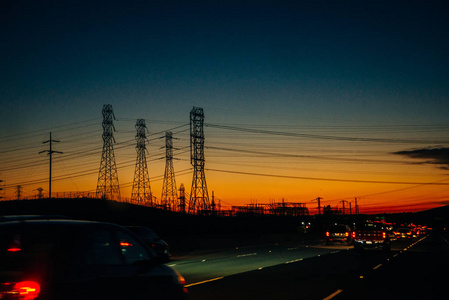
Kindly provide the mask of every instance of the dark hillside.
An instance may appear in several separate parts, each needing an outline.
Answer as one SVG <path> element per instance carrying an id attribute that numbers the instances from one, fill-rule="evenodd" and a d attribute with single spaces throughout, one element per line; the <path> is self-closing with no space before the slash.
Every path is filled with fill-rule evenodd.
<path id="1" fill-rule="evenodd" d="M 63 215 L 74 219 L 109 222 L 124 225 L 139 225 L 153 228 L 162 238 L 166 240 L 174 247 L 182 250 L 191 249 L 240 245 L 266 242 L 273 237 L 277 239 L 281 236 L 296 237 L 299 219 L 291 217 L 261 216 L 257 217 L 228 217 L 198 216 L 172 212 L 153 208 L 108 200 L 84 198 L 77 199 L 51 199 L 0 201 L 0 215 Z"/>

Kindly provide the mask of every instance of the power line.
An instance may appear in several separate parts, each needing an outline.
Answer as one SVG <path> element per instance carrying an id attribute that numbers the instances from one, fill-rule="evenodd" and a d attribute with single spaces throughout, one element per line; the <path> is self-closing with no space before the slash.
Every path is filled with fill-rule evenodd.
<path id="1" fill-rule="evenodd" d="M 365 163 L 369 162 L 378 163 L 405 164 L 403 162 L 383 160 L 362 159 L 346 158 L 337 157 L 323 156 L 304 155 L 276 153 L 263 151 L 248 150 L 240 149 L 236 149 L 220 147 L 207 146 L 204 148 L 209 149 L 219 150 L 223 151 L 236 152 L 251 154 L 261 155 L 273 157 L 301 158 L 310 158 L 315 159 L 334 160 L 341 161 L 358 162 Z M 406 165 L 410 163 L 405 163 Z"/>
<path id="2" fill-rule="evenodd" d="M 437 141 L 430 141 L 406 139 L 394 139 L 380 138 L 352 137 L 334 136 L 313 134 L 301 133 L 286 132 L 266 130 L 240 127 L 226 125 L 222 125 L 206 123 L 205 126 L 207 127 L 237 131 L 253 133 L 263 134 L 292 137 L 307 138 L 314 139 L 347 141 L 366 142 L 396 143 L 427 144 L 431 143 L 436 144 L 442 144 L 449 143 L 449 141 L 435 140 Z"/>
<path id="3" fill-rule="evenodd" d="M 389 181 L 361 180 L 342 179 L 330 178 L 306 177 L 298 176 L 282 175 L 270 174 L 258 173 L 235 171 L 212 169 L 207 168 L 206 170 L 216 172 L 236 174 L 245 175 L 257 176 L 277 178 L 295 179 L 304 180 L 328 181 L 339 182 L 363 183 L 380 184 L 392 184 L 415 185 L 435 185 L 448 186 L 449 183 L 434 182 L 430 183 L 416 182 L 411 182 Z"/>

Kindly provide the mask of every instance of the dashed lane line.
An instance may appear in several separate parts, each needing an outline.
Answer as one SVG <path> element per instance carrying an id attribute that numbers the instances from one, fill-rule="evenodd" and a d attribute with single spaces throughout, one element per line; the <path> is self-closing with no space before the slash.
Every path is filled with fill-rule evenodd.
<path id="1" fill-rule="evenodd" d="M 344 291 L 340 289 L 338 289 L 338 290 L 331 294 L 325 298 L 322 299 L 325 300 L 329 300 L 333 298 L 342 292 Z"/>
<path id="2" fill-rule="evenodd" d="M 184 286 L 187 287 L 185 288 L 189 287 L 202 284 L 218 280 L 225 278 L 223 277 L 218 277 L 216 278 L 211 279 L 207 280 L 205 280 L 200 282 L 192 283 Z"/>

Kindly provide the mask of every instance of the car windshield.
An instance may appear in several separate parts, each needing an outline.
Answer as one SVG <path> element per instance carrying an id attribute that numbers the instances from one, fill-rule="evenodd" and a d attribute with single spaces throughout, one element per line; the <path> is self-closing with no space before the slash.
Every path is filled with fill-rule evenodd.
<path id="1" fill-rule="evenodd" d="M 152 240 L 156 240 L 160 239 L 158 235 L 151 229 L 147 227 L 132 226 L 128 226 L 130 227 L 126 227 L 129 229 L 140 236 L 141 237 Z"/>
<path id="2" fill-rule="evenodd" d="M 349 230 L 347 228 L 345 225 L 333 225 L 329 227 L 329 230 L 330 232 L 343 233 Z"/>
<path id="3" fill-rule="evenodd" d="M 375 223 L 362 223 L 364 224 L 359 224 L 357 227 L 357 229 L 362 230 L 382 230 L 385 228 L 381 225 L 383 224 Z"/>

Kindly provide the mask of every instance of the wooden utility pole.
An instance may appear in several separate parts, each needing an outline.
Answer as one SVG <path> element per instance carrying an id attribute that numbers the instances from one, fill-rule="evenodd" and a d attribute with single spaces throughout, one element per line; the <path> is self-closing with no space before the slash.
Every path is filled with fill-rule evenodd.
<path id="1" fill-rule="evenodd" d="M 345 215 L 345 202 L 349 202 L 345 200 L 343 200 L 339 202 L 342 203 L 343 215 Z"/>
<path id="2" fill-rule="evenodd" d="M 317 197 L 316 199 L 318 203 L 318 214 L 321 215 L 321 209 L 320 200 L 324 198 L 321 197 Z"/>
<path id="3" fill-rule="evenodd" d="M 54 153 L 63 154 L 63 152 L 56 151 L 52 150 L 52 143 L 55 142 L 61 142 L 58 140 L 53 140 L 52 138 L 52 134 L 50 131 L 50 136 L 49 140 L 43 142 L 43 144 L 48 143 L 49 143 L 49 150 L 40 151 L 39 154 L 46 152 L 48 153 L 49 157 L 49 196 L 49 200 L 51 197 L 51 191 L 52 173 L 52 154 Z"/>

